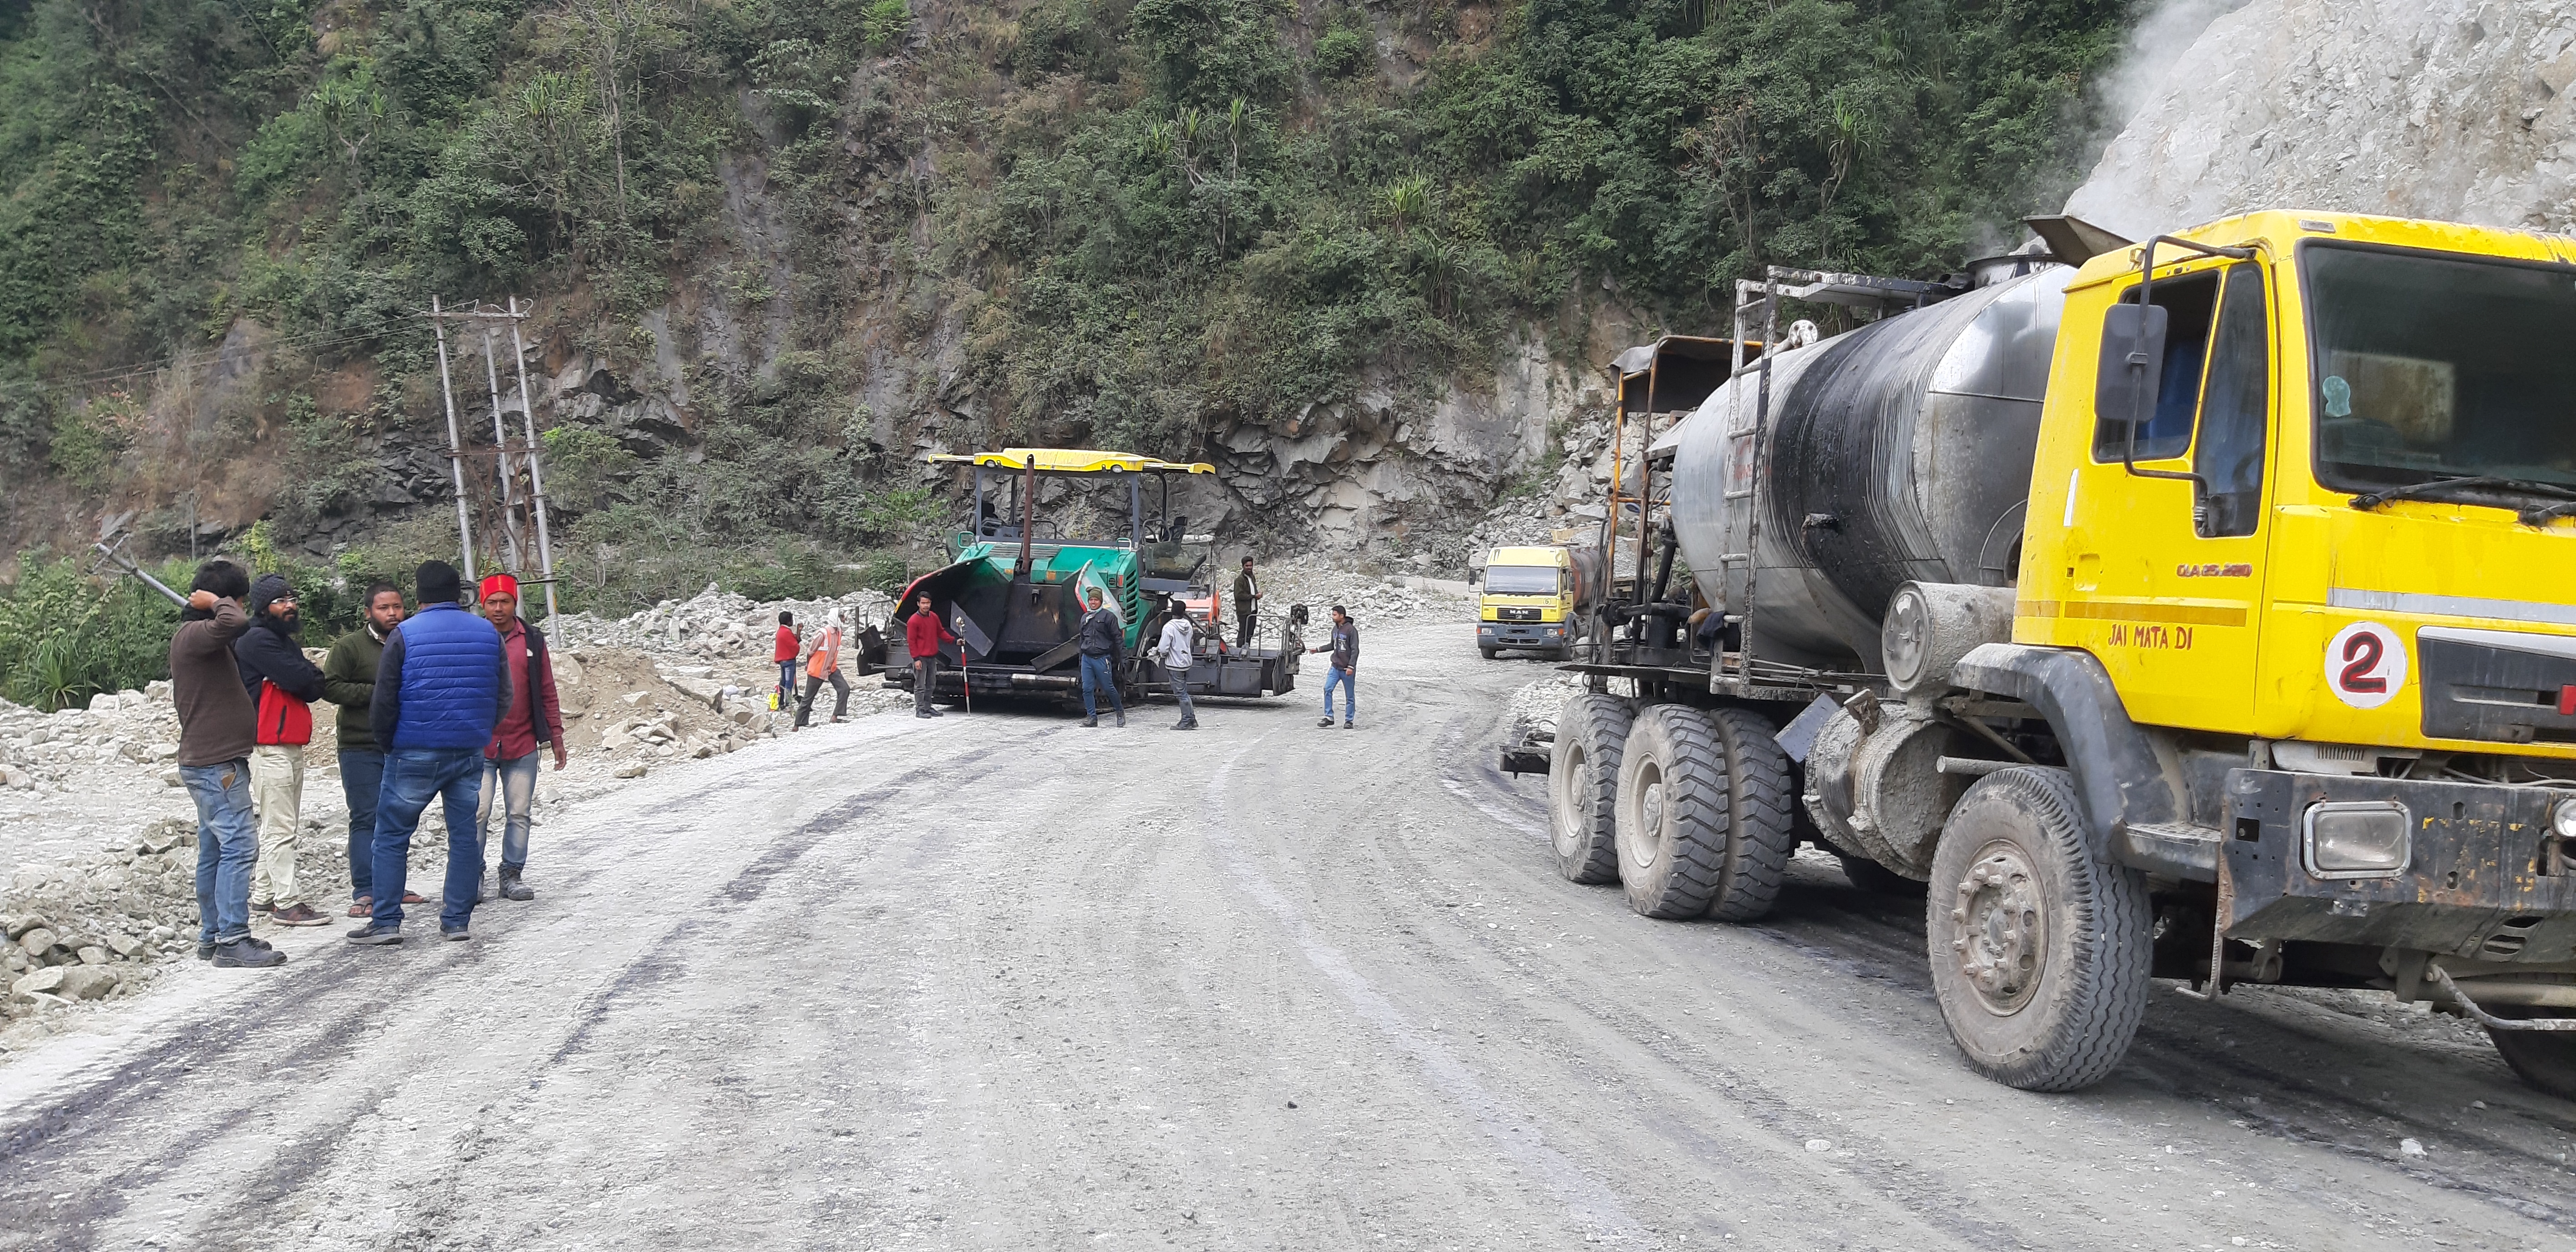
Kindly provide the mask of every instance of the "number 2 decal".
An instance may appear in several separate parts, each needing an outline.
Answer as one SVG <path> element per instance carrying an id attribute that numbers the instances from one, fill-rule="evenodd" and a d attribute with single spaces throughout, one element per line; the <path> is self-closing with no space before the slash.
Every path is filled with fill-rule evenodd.
<path id="1" fill-rule="evenodd" d="M 2362 621 L 2347 625 L 2332 638 L 2325 651 L 2324 672 L 2336 697 L 2353 708 L 2372 709 L 2389 702 L 2404 686 L 2408 659 L 2403 645 L 2393 630 L 2376 622 Z"/>

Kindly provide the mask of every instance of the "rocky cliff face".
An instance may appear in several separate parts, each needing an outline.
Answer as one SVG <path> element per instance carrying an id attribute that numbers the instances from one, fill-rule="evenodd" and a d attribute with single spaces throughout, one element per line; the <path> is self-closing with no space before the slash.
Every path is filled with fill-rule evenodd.
<path id="1" fill-rule="evenodd" d="M 2255 0 L 2212 21 L 2186 51 L 2165 63 L 2138 110 L 2069 202 L 2067 212 L 2133 237 L 2263 207 L 2309 208 L 2422 217 L 2557 231 L 2576 220 L 2576 0 Z"/>

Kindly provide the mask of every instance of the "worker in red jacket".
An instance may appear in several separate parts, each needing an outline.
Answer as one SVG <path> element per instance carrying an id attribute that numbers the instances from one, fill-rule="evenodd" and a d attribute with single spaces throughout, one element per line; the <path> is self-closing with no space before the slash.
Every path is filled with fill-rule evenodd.
<path id="1" fill-rule="evenodd" d="M 954 643 L 958 640 L 946 627 L 933 607 L 931 597 L 925 593 L 918 597 L 916 609 L 906 622 L 907 649 L 915 672 L 916 717 L 923 718 L 942 716 L 942 712 L 932 706 L 932 696 L 941 659 L 940 648 L 943 643 Z"/>
<path id="2" fill-rule="evenodd" d="M 797 659 L 801 651 L 799 636 L 793 625 L 792 612 L 782 610 L 778 615 L 778 624 L 773 653 L 773 661 L 778 667 L 777 697 L 772 707 L 784 710 L 795 697 L 797 690 Z"/>

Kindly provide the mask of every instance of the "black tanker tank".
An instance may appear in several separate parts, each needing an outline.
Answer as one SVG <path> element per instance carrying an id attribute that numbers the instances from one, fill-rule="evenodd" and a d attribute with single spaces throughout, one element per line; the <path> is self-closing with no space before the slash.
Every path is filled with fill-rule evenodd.
<path id="1" fill-rule="evenodd" d="M 2069 268 L 2053 265 L 1773 357 L 1770 410 L 1761 449 L 1753 448 L 1762 371 L 1748 367 L 1656 444 L 1672 456 L 1671 514 L 1680 548 L 1707 601 L 1748 617 L 1748 644 L 1757 659 L 1841 672 L 1878 669 L 1881 617 L 1895 588 L 1910 580 L 2002 586 L 2015 581 L 2034 449 Z"/>

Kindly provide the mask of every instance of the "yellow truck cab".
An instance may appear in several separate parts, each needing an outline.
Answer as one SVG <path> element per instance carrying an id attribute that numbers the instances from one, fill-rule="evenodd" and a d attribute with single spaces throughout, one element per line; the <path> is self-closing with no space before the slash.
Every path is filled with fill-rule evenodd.
<path id="1" fill-rule="evenodd" d="M 1579 883 L 1617 880 L 1645 916 L 1756 919 L 1802 839 L 1833 853 L 1865 890 L 1929 889 L 1926 944 L 1934 999 L 1968 1063 L 2011 1086 L 2060 1091 L 2099 1081 L 2118 1065 L 2161 977 L 2208 998 L 2250 984 L 2377 989 L 2476 1021 L 2527 1082 L 2576 1099 L 2576 350 L 2576 239 L 2519 231 L 2331 213 L 2263 211 L 2133 243 L 2064 217 L 2031 221 L 2046 245 L 1996 260 L 1985 277 L 1939 283 L 1781 270 L 1739 284 L 1738 340 L 1776 320 L 1782 299 L 1856 303 L 1881 312 L 1849 333 L 1762 351 L 1650 446 L 1638 533 L 1684 564 L 1733 637 L 1688 635 L 1661 580 L 1603 598 L 1589 627 L 1602 641 L 1546 744 L 1505 749 L 1505 767 L 1545 770 L 1559 871 Z"/>
<path id="2" fill-rule="evenodd" d="M 1577 633 L 1575 572 L 1569 552 L 1561 546 L 1509 546 L 1493 548 L 1486 554 L 1477 635 L 1478 648 L 1486 659 L 1493 659 L 1503 649 L 1537 650 L 1555 659 L 1571 658 Z"/>

